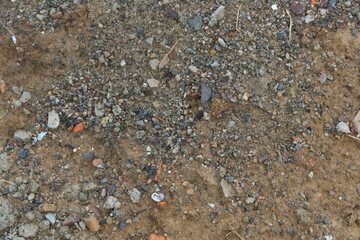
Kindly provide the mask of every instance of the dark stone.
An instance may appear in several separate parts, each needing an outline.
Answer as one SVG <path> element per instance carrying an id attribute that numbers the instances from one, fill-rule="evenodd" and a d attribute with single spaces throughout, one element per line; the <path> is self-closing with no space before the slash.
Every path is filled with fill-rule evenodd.
<path id="1" fill-rule="evenodd" d="M 126 226 L 126 222 L 124 221 L 120 221 L 118 224 L 118 228 L 121 230 L 125 228 Z"/>
<path id="2" fill-rule="evenodd" d="M 28 151 L 26 149 L 22 148 L 23 149 L 20 149 L 18 153 L 18 157 L 21 159 L 27 159 L 28 157 Z"/>
<path id="3" fill-rule="evenodd" d="M 142 184 L 138 187 L 145 192 L 148 192 L 149 190 L 149 186 L 146 184 Z"/>
<path id="4" fill-rule="evenodd" d="M 95 157 L 94 154 L 95 153 L 87 153 L 89 154 L 85 154 L 83 157 L 83 160 L 90 160 L 91 158 L 91 160 Z"/>
<path id="5" fill-rule="evenodd" d="M 108 186 L 107 188 L 107 192 L 110 196 L 111 195 L 116 191 L 116 187 L 115 184 L 112 184 Z"/>

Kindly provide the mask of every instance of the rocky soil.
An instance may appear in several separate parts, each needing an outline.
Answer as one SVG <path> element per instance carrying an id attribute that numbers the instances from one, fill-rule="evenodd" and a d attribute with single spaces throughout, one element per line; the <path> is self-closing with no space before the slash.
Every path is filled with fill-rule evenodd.
<path id="1" fill-rule="evenodd" d="M 0 238 L 8 240 L 39 239 L 110 239 L 241 239 L 278 239 L 355 240 L 360 239 L 360 15 L 360 2 L 347 0 L 254 1 L 148 0 L 111 0 L 95 1 L 79 0 L 27 1 L 0 1 L 0 204 Z"/>

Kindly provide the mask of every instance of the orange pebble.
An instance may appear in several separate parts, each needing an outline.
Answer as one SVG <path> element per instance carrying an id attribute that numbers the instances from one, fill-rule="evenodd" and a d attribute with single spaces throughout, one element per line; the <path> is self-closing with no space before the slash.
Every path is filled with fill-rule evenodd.
<path id="1" fill-rule="evenodd" d="M 80 131 L 84 130 L 85 126 L 84 123 L 80 123 L 76 125 L 73 130 L 75 133 L 82 132 Z"/>
<path id="2" fill-rule="evenodd" d="M 89 216 L 91 217 L 85 219 L 85 222 L 88 227 L 91 231 L 96 232 L 100 229 L 100 226 L 98 221 L 96 217 L 92 216 Z"/>
<path id="3" fill-rule="evenodd" d="M 149 239 L 147 240 L 171 240 L 171 238 L 169 237 L 159 236 L 155 234 L 150 234 Z"/>
<path id="4" fill-rule="evenodd" d="M 166 201 L 162 201 L 162 202 L 155 203 L 158 205 L 156 206 L 164 207 L 168 204 L 167 203 Z"/>

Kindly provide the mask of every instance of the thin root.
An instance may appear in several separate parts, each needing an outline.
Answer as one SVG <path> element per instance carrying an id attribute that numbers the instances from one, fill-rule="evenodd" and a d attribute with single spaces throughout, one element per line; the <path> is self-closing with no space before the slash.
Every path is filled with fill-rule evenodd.
<path id="1" fill-rule="evenodd" d="M 241 5 L 239 5 L 237 13 L 236 25 L 236 29 L 239 33 L 240 31 L 239 23 L 239 19 L 240 13 Z"/>
<path id="2" fill-rule="evenodd" d="M 293 22 L 290 11 L 288 10 L 290 9 L 285 9 L 285 10 L 288 15 L 290 19 L 289 34 L 289 41 L 291 44 L 292 36 L 292 28 Z"/>

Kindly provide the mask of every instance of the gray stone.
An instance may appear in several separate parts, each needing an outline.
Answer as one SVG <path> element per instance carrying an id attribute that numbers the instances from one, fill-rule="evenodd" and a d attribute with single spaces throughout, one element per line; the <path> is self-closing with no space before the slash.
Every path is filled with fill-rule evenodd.
<path id="1" fill-rule="evenodd" d="M 224 18 L 225 12 L 225 6 L 222 5 L 218 7 L 213 13 L 210 18 L 209 25 L 211 27 L 216 26 L 214 25 L 218 23 L 218 22 Z"/>
<path id="2" fill-rule="evenodd" d="M 249 197 L 245 199 L 245 201 L 247 204 L 251 204 L 255 202 L 255 199 L 253 197 Z"/>
<path id="3" fill-rule="evenodd" d="M 49 220 L 52 225 L 55 224 L 56 220 L 56 215 L 53 213 L 47 213 L 45 216 L 45 218 Z"/>
<path id="4" fill-rule="evenodd" d="M 301 222 L 307 224 L 311 224 L 311 218 L 309 214 L 305 209 L 299 208 L 300 209 L 296 209 L 296 212 L 295 210 L 297 216 Z"/>
<path id="5" fill-rule="evenodd" d="M 16 237 L 12 238 L 12 240 L 25 240 L 25 238 L 21 237 Z"/>
<path id="6" fill-rule="evenodd" d="M 39 227 L 37 225 L 33 224 L 25 224 L 21 226 L 20 226 L 18 231 L 20 235 L 21 236 L 26 238 L 29 237 L 34 237 L 36 236 L 39 229 Z"/>
<path id="7" fill-rule="evenodd" d="M 150 37 L 148 38 L 146 38 L 145 41 L 147 44 L 152 45 L 154 40 L 154 38 Z"/>
<path id="8" fill-rule="evenodd" d="M 227 46 L 225 42 L 222 38 L 218 38 L 218 42 L 222 47 L 226 48 Z"/>
<path id="9" fill-rule="evenodd" d="M 200 70 L 198 68 L 193 65 L 190 65 L 189 68 L 190 71 L 194 73 L 196 73 Z"/>
<path id="10" fill-rule="evenodd" d="M 304 20 L 306 22 L 304 23 L 309 23 L 315 20 L 315 17 L 311 15 L 307 15 Z"/>
<path id="11" fill-rule="evenodd" d="M 115 208 L 116 204 L 118 201 L 118 199 L 112 196 L 109 196 L 106 200 L 103 206 L 106 209 L 111 209 Z"/>
<path id="12" fill-rule="evenodd" d="M 319 81 L 322 85 L 323 84 L 326 82 L 327 78 L 327 74 L 325 73 L 321 74 L 320 77 Z"/>
<path id="13" fill-rule="evenodd" d="M 135 134 L 135 138 L 137 139 L 141 139 L 145 136 L 146 132 L 143 130 L 139 130 L 141 131 L 137 131 Z"/>
<path id="14" fill-rule="evenodd" d="M 97 105 L 96 107 L 95 105 L 95 111 L 94 109 L 95 114 L 97 117 L 101 117 L 105 115 L 105 111 L 103 107 L 101 105 Z"/>
<path id="15" fill-rule="evenodd" d="M 202 26 L 202 17 L 200 16 L 196 16 L 194 17 L 187 20 L 189 21 L 187 21 L 189 26 L 193 28 L 193 29 L 197 31 L 200 30 L 201 30 Z"/>
<path id="16" fill-rule="evenodd" d="M 133 188 L 129 193 L 130 198 L 132 202 L 136 203 L 139 202 L 141 194 L 137 188 Z"/>
<path id="17" fill-rule="evenodd" d="M 120 115 L 122 111 L 121 107 L 119 105 L 115 105 L 114 107 L 113 105 L 112 111 L 115 116 Z"/>
<path id="18" fill-rule="evenodd" d="M 14 136 L 15 140 L 20 141 L 26 142 L 30 140 L 31 138 L 31 133 L 27 131 L 23 130 L 17 130 L 14 134 Z"/>
<path id="19" fill-rule="evenodd" d="M 98 187 L 97 186 L 95 183 L 91 182 L 89 183 L 85 183 L 83 186 L 83 190 L 85 191 L 89 191 L 94 189 Z"/>
<path id="20" fill-rule="evenodd" d="M 0 156 L 0 170 L 3 171 L 8 171 L 13 165 L 14 164 L 14 160 L 9 154 L 5 153 L 1 153 Z"/>
<path id="21" fill-rule="evenodd" d="M 52 129 L 56 129 L 60 124 L 60 118 L 58 113 L 54 110 L 53 110 L 49 112 L 48 113 L 48 119 L 47 126 Z"/>
<path id="22" fill-rule="evenodd" d="M 156 59 L 153 59 L 149 61 L 149 64 L 152 70 L 157 70 L 159 66 L 160 61 Z"/>
<path id="23" fill-rule="evenodd" d="M 42 230 L 48 230 L 49 229 L 51 224 L 50 225 L 50 221 L 46 220 L 45 220 L 41 222 L 40 223 L 39 225 Z"/>
<path id="24" fill-rule="evenodd" d="M 345 133 L 349 133 L 351 132 L 349 126 L 344 122 L 339 122 L 336 127 L 336 130 L 339 132 Z"/>
<path id="25" fill-rule="evenodd" d="M 14 224 L 15 220 L 15 216 L 12 214 L 13 210 L 9 200 L 8 200 L 4 198 L 0 197 L 0 232 L 1 232 L 7 228 Z"/>
<path id="26" fill-rule="evenodd" d="M 21 103 L 25 103 L 31 99 L 31 96 L 30 92 L 24 91 L 21 96 L 19 100 L 20 100 Z"/>
<path id="27" fill-rule="evenodd" d="M 151 88 L 155 88 L 159 86 L 159 81 L 155 79 L 148 79 L 147 82 Z"/>
<path id="28" fill-rule="evenodd" d="M 88 197 L 86 193 L 80 192 L 79 195 L 79 200 L 83 202 L 86 202 L 88 199 Z"/>

